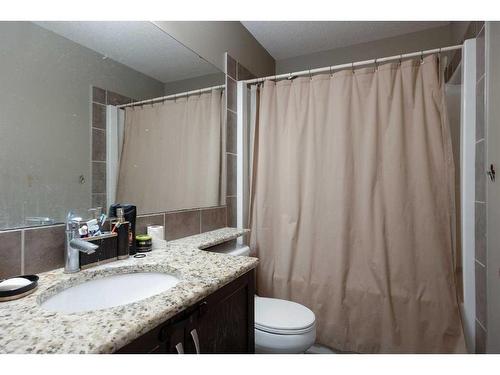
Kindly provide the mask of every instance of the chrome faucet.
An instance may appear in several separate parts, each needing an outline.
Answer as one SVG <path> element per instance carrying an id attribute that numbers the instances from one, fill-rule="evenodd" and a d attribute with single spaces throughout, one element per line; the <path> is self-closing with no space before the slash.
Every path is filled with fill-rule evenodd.
<path id="1" fill-rule="evenodd" d="M 82 219 L 70 211 L 67 216 L 66 225 L 66 232 L 65 261 L 64 273 L 74 273 L 80 271 L 79 258 L 79 252 L 90 254 L 94 253 L 99 246 L 80 239 L 79 230 L 79 226 Z"/>

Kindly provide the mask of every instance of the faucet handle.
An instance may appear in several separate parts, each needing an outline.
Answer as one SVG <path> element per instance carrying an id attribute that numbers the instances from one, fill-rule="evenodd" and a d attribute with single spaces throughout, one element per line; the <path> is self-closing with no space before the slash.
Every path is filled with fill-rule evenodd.
<path id="1" fill-rule="evenodd" d="M 77 230 L 79 229 L 79 225 L 82 220 L 82 218 L 74 214 L 73 211 L 69 211 L 66 218 L 66 230 Z"/>

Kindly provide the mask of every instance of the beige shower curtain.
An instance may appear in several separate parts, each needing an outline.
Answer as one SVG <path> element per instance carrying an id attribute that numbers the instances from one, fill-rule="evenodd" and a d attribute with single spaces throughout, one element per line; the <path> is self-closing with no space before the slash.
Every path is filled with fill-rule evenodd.
<path id="1" fill-rule="evenodd" d="M 258 274 L 258 291 L 260 295 L 292 300 L 310 307 L 316 313 L 318 341 L 335 349 L 364 353 L 444 353 L 465 352 L 465 346 L 454 281 L 452 229 L 454 223 L 453 190 L 454 168 L 439 65 L 436 56 L 428 56 L 421 65 L 420 60 L 382 65 L 375 71 L 374 67 L 325 75 L 275 82 L 266 81 L 261 89 L 256 126 L 251 201 L 251 244 L 260 259 Z"/>
<path id="2" fill-rule="evenodd" d="M 222 106 L 222 90 L 215 90 L 199 95 L 194 95 L 151 105 L 126 107 L 123 149 L 120 162 L 117 190 L 117 202 L 133 202 L 141 213 L 149 213 L 181 209 L 216 206 L 224 203 L 224 154 L 221 150 L 225 149 L 224 144 L 225 134 L 223 125 Z"/>

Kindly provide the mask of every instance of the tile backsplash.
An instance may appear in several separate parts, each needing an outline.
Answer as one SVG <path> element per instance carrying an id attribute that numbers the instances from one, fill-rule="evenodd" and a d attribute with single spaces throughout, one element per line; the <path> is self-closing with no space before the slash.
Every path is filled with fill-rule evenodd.
<path id="1" fill-rule="evenodd" d="M 64 266 L 65 230 L 64 224 L 57 226 L 53 226 L 27 229 L 23 231 L 24 237 L 22 248 L 22 254 L 24 261 L 24 269 L 22 273 L 30 274 L 47 271 Z"/>
<path id="2" fill-rule="evenodd" d="M 1 259 L 0 264 L 0 278 L 11 276 L 19 273 L 23 266 L 22 251 L 21 252 L 23 238 L 22 240 L 23 231 L 17 230 L 16 231 L 0 232 L 0 255 Z"/>
<path id="3" fill-rule="evenodd" d="M 64 265 L 65 231 L 64 223 L 50 226 L 20 229 L 0 232 L 0 279 L 22 274 L 36 274 L 65 266 Z M 227 215 L 225 206 L 159 213 L 137 216 L 136 227 L 136 233 L 145 233 L 148 225 L 163 225 L 165 229 L 165 239 L 171 240 L 225 227 L 227 226 Z"/>

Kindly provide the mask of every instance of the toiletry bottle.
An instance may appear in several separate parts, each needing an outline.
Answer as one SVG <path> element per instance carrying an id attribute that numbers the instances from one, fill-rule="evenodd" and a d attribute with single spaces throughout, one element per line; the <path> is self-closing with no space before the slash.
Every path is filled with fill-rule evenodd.
<path id="1" fill-rule="evenodd" d="M 120 224 L 116 230 L 117 235 L 118 239 L 117 244 L 117 255 L 118 259 L 125 259 L 129 257 L 129 223 L 125 222 Z"/>
<path id="2" fill-rule="evenodd" d="M 129 229 L 131 232 L 130 240 L 129 244 L 130 248 L 129 252 L 131 256 L 132 255 L 136 254 L 135 236 L 135 232 L 136 214 L 137 210 L 135 205 L 129 204 L 115 203 L 110 206 L 109 211 L 109 215 L 118 217 L 118 209 L 122 209 L 124 220 L 125 222 L 129 222 Z"/>
<path id="3" fill-rule="evenodd" d="M 129 246 L 129 250 L 126 254 L 130 254 L 130 249 L 132 246 L 133 241 L 134 243 L 133 233 L 131 229 L 131 223 L 125 220 L 124 214 L 124 210 L 122 207 L 118 207 L 116 211 L 117 213 L 118 221 L 120 224 L 120 226 L 126 226 L 123 224 L 127 224 L 126 227 L 128 231 L 127 234 L 128 242 Z"/>
<path id="4" fill-rule="evenodd" d="M 87 225 L 83 224 L 85 225 L 82 225 L 79 229 L 79 234 L 81 238 L 89 237 L 88 236 L 88 229 Z"/>

